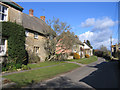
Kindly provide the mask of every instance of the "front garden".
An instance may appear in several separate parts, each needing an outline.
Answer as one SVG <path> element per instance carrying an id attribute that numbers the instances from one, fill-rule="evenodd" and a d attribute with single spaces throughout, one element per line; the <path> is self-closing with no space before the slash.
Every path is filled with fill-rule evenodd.
<path id="1" fill-rule="evenodd" d="M 67 63 L 63 61 L 44 61 L 46 62 L 42 62 L 34 64 L 29 64 L 26 66 L 32 69 L 35 69 L 33 70 L 23 72 L 15 73 L 8 75 L 3 75 L 3 78 L 6 78 L 13 82 L 15 82 L 17 85 L 17 87 L 21 87 L 26 86 L 40 82 L 47 79 L 52 78 L 60 74 L 62 74 L 70 71 L 79 67 L 81 66 L 73 63 Z M 66 61 L 76 62 L 79 63 L 83 64 L 87 64 L 97 61 L 97 57 L 96 56 L 92 56 L 88 58 L 77 59 L 65 60 Z"/>
<path id="2" fill-rule="evenodd" d="M 68 72 L 76 68 L 80 67 L 79 65 L 71 63 L 67 63 L 59 64 L 55 62 L 52 63 L 51 61 L 49 65 L 53 65 L 52 64 L 54 65 L 55 63 L 59 65 L 43 68 L 35 70 L 28 71 L 14 74 L 3 76 L 3 78 L 6 78 L 16 83 L 17 83 L 17 87 L 20 87 L 33 84 L 33 83 L 37 83 L 44 80 L 55 77 L 55 76 L 63 73 Z M 46 63 L 36 64 L 29 64 L 30 67 L 33 68 L 41 66 L 45 66 L 47 65 L 48 67 L 48 63 L 44 62 Z"/>

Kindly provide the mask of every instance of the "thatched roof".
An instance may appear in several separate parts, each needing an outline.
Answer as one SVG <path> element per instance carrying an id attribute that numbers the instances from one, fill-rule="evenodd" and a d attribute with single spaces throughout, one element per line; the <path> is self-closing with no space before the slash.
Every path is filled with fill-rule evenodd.
<path id="1" fill-rule="evenodd" d="M 28 15 L 23 13 L 22 16 L 22 24 L 24 28 L 29 29 L 33 31 L 35 31 L 42 34 L 47 35 L 48 34 L 50 29 L 48 25 L 42 20 L 36 17 Z"/>

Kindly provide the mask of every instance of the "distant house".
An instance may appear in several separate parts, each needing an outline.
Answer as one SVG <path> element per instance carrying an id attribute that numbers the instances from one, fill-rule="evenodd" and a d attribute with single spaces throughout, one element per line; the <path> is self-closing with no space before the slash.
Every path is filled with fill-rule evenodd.
<path id="1" fill-rule="evenodd" d="M 66 47 L 61 47 L 61 43 L 59 42 L 63 39 L 60 39 L 56 45 L 56 54 L 62 54 L 60 53 L 64 54 L 65 53 L 69 54 L 73 51 L 70 49 L 66 49 Z"/>
<path id="2" fill-rule="evenodd" d="M 84 55 L 88 54 L 88 55 L 92 56 L 93 54 L 93 49 L 89 46 L 86 44 L 85 39 L 83 43 L 84 45 Z"/>
<path id="3" fill-rule="evenodd" d="M 118 52 L 119 50 L 120 52 L 120 44 L 114 44 L 116 45 L 112 45 L 111 49 L 112 47 L 112 56 L 116 57 L 116 55 Z"/>
<path id="4" fill-rule="evenodd" d="M 81 56 L 79 57 L 82 58 L 84 57 L 84 51 L 83 53 L 84 49 L 84 44 L 79 40 L 77 36 L 76 37 L 77 44 L 75 45 L 73 45 L 72 53 L 73 51 L 73 53 L 77 53 Z"/>
<path id="5" fill-rule="evenodd" d="M 25 29 L 26 40 L 25 42 L 26 50 L 28 51 L 28 55 L 30 53 L 34 53 L 40 57 L 41 61 L 45 61 L 46 56 L 47 58 L 47 53 L 45 49 L 45 44 L 47 39 L 49 39 L 48 34 L 49 30 L 50 30 L 48 25 L 45 22 L 45 16 L 41 16 L 40 18 L 35 17 L 33 14 L 34 11 L 31 8 L 29 11 L 29 15 L 22 13 L 23 8 L 14 2 L 10 2 L 12 1 L 11 0 L 7 0 L 7 1 L 11 1 L 9 2 L 0 2 L 0 21 L 5 21 L 16 22 L 18 24 L 22 25 Z M 0 56 L 2 56 L 6 55 L 7 47 L 8 43 L 7 38 L 3 36 L 1 41 L 0 50 Z"/>
<path id="6" fill-rule="evenodd" d="M 120 44 L 114 44 L 116 45 L 112 45 L 112 52 L 116 52 L 120 50 Z"/>
<path id="7" fill-rule="evenodd" d="M 62 40 L 61 38 L 56 46 L 56 54 L 65 53 L 67 53 L 69 55 L 68 59 L 72 59 L 73 58 L 73 54 L 71 57 L 71 53 L 78 53 L 82 59 L 84 57 L 84 53 L 83 50 L 84 44 L 79 40 L 77 36 L 75 36 L 76 40 L 76 44 L 74 45 L 73 46 L 71 49 L 67 49 L 65 50 L 66 47 L 60 47 L 61 43 L 59 42 Z"/>

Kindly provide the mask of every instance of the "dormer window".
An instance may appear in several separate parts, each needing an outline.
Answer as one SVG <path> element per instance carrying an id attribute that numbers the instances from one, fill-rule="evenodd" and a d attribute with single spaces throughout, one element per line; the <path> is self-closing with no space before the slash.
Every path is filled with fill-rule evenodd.
<path id="1" fill-rule="evenodd" d="M 38 33 L 34 33 L 34 38 L 37 39 L 38 39 Z"/>
<path id="2" fill-rule="evenodd" d="M 0 4 L 0 21 L 7 21 L 7 16 L 8 12 L 7 7 L 4 6 Z"/>
<path id="3" fill-rule="evenodd" d="M 25 32 L 26 37 L 27 36 L 29 36 L 29 31 L 27 29 Z"/>

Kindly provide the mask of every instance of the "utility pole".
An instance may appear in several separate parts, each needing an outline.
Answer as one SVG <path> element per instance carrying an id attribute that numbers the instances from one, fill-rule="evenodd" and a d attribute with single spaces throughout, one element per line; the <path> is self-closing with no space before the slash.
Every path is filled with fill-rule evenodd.
<path id="1" fill-rule="evenodd" d="M 111 54 L 111 58 L 112 56 L 112 34 L 110 37 L 110 44 Z"/>

